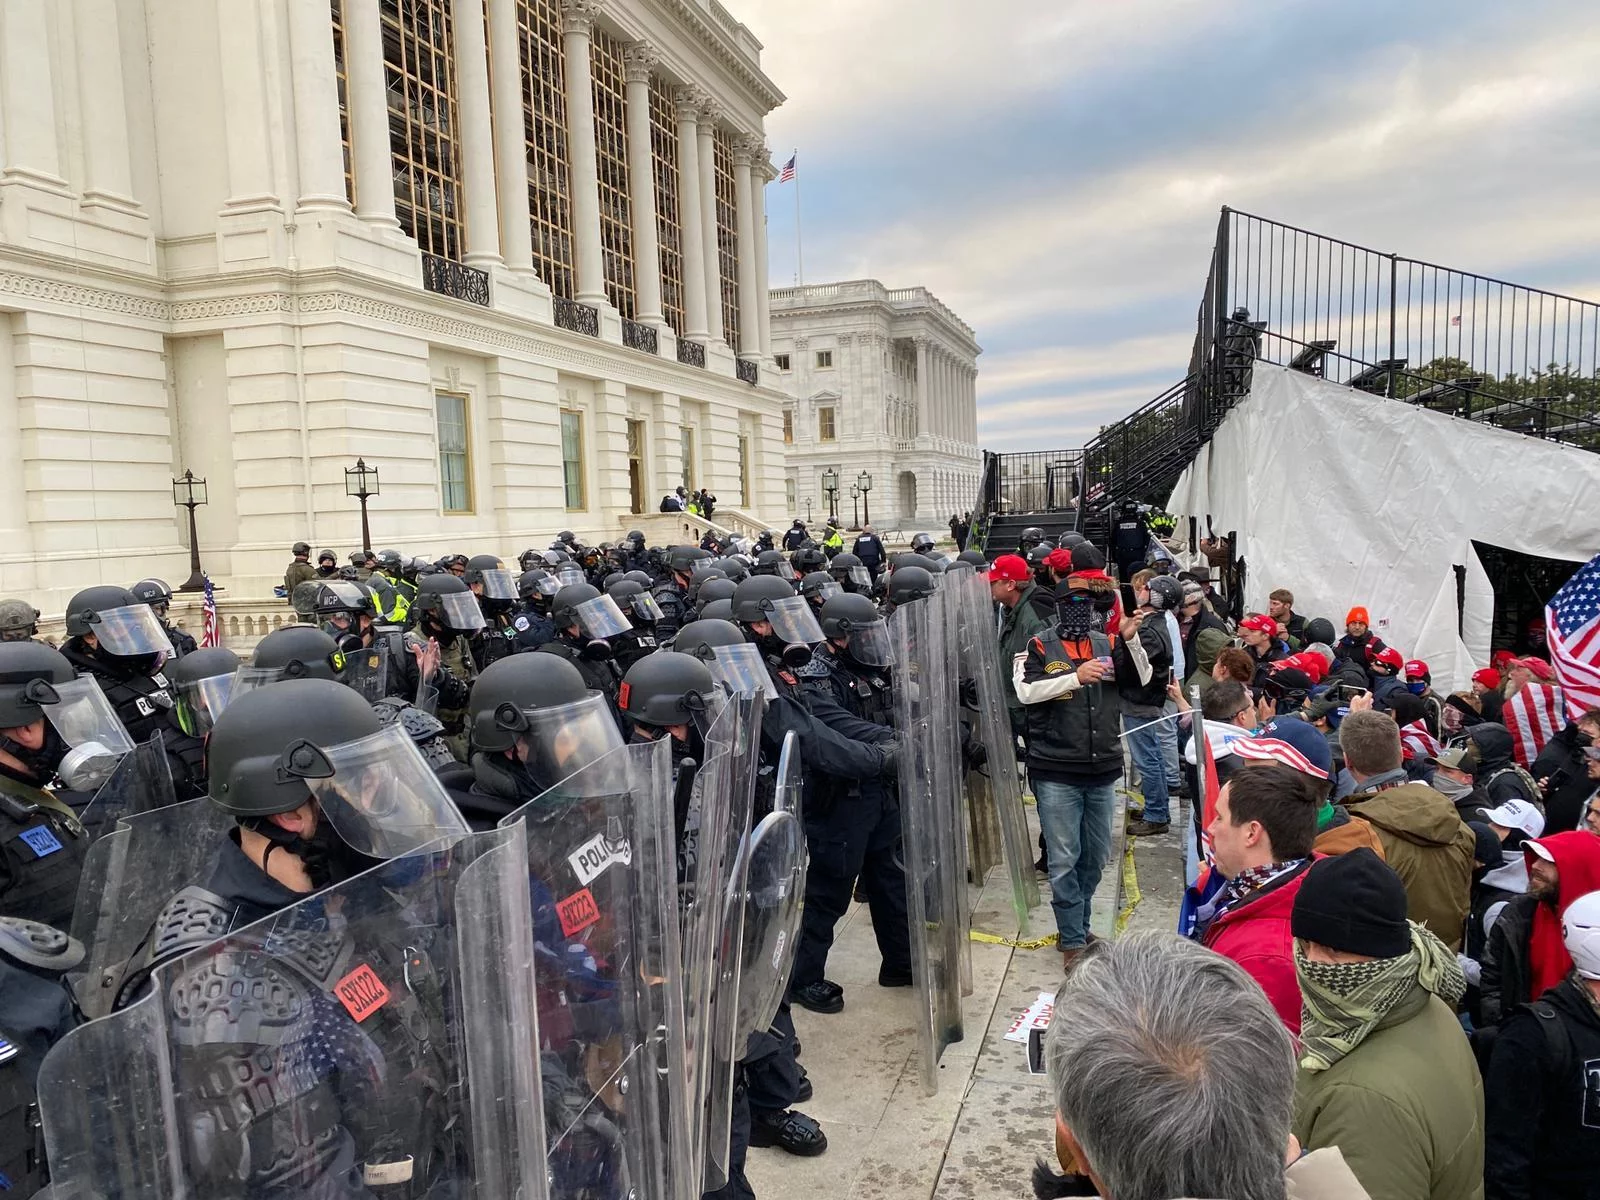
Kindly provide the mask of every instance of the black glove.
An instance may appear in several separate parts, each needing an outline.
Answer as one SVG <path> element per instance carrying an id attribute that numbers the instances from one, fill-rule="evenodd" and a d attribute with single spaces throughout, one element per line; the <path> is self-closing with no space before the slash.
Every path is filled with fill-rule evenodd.
<path id="1" fill-rule="evenodd" d="M 890 740 L 876 744 L 882 755 L 882 762 L 880 766 L 880 778 L 894 778 L 897 773 L 897 761 L 899 753 L 899 740 Z"/>

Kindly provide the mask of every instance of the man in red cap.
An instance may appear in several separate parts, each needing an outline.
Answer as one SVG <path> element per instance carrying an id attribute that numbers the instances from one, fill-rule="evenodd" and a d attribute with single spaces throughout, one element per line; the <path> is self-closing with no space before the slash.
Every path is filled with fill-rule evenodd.
<path id="1" fill-rule="evenodd" d="M 1288 656 L 1287 647 L 1277 637 L 1277 623 L 1271 617 L 1258 613 L 1252 613 L 1239 622 L 1238 631 L 1246 650 L 1251 656 L 1256 666 L 1257 681 L 1265 675 L 1268 664 L 1278 662 Z"/>
<path id="2" fill-rule="evenodd" d="M 1501 671 L 1495 667 L 1489 667 L 1476 671 L 1471 678 L 1473 698 L 1478 702 L 1478 710 L 1484 720 L 1499 723 L 1503 713 L 1504 694 L 1502 690 L 1503 679 Z"/>
<path id="3" fill-rule="evenodd" d="M 1507 682 L 1505 688 L 1505 696 L 1509 699 L 1530 682 L 1551 683 L 1555 681 L 1555 675 L 1550 663 L 1540 658 L 1530 656 L 1511 659 L 1506 668 Z"/>
<path id="4" fill-rule="evenodd" d="M 1014 734 L 1023 735 L 1026 724 L 1024 706 L 1016 696 L 1012 680 L 1011 665 L 1016 657 L 1026 654 L 1030 640 L 1048 627 L 1049 623 L 1035 600 L 1044 594 L 1035 582 L 1026 561 L 1017 554 L 1000 555 L 989 568 L 988 577 L 992 597 L 1002 616 L 999 634 L 999 645 L 1008 714 Z"/>
<path id="5" fill-rule="evenodd" d="M 1491 929 L 1482 964 L 1481 989 L 1482 1025 L 1495 1026 L 1519 1005 L 1532 1001 L 1563 980 L 1574 966 L 1561 938 L 1561 920 L 1568 906 L 1579 897 L 1600 889 L 1600 839 L 1585 830 L 1571 830 L 1523 843 L 1528 869 L 1528 892 L 1509 901 Z"/>

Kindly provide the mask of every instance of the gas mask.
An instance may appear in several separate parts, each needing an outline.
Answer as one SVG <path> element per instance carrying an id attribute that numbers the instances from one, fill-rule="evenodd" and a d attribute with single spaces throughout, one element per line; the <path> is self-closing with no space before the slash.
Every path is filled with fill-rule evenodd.
<path id="1" fill-rule="evenodd" d="M 57 773 L 58 768 L 70 749 L 52 725 L 47 720 L 44 724 L 44 740 L 40 748 L 34 751 L 0 733 L 0 748 L 20 762 L 28 774 L 41 785 L 49 782 Z"/>
<path id="2" fill-rule="evenodd" d="M 98 652 L 104 660 L 123 671 L 130 677 L 140 676 L 152 677 L 159 672 L 167 656 L 162 652 L 158 652 L 128 655 L 117 655 L 108 653 L 102 649 Z M 152 703 L 160 704 L 161 699 L 158 695 L 149 698 Z"/>
<path id="3" fill-rule="evenodd" d="M 803 667 L 811 662 L 813 655 L 812 647 L 804 643 L 788 643 L 774 633 L 759 636 L 752 633 L 749 635 L 765 656 L 781 662 L 783 666 L 791 670 Z"/>
<path id="4" fill-rule="evenodd" d="M 582 644 L 581 655 L 586 661 L 597 662 L 604 662 L 609 661 L 614 657 L 614 652 L 609 642 L 603 639 L 593 639 Z"/>

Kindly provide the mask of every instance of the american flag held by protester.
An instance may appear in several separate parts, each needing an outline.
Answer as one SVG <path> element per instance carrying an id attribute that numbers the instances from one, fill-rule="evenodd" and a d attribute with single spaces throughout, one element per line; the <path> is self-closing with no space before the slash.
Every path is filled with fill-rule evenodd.
<path id="1" fill-rule="evenodd" d="M 204 593 L 202 607 L 204 620 L 202 637 L 199 644 L 201 648 L 213 648 L 222 646 L 222 638 L 215 600 L 213 585 L 209 576 L 204 576 Z"/>
<path id="2" fill-rule="evenodd" d="M 1584 711 L 1600 706 L 1600 554 L 1581 568 L 1559 589 L 1546 608 L 1547 643 L 1554 673 L 1567 707 L 1567 715 L 1575 718 Z"/>
<path id="3" fill-rule="evenodd" d="M 1529 768 L 1550 740 L 1566 723 L 1562 716 L 1562 690 L 1554 685 L 1530 681 L 1504 703 L 1504 721 L 1513 741 L 1513 757 L 1519 765 Z"/>
<path id="4" fill-rule="evenodd" d="M 1427 728 L 1423 720 L 1420 719 L 1402 727 L 1400 733 L 1402 746 L 1406 759 L 1414 758 L 1426 761 L 1442 751 L 1442 746 Z"/>

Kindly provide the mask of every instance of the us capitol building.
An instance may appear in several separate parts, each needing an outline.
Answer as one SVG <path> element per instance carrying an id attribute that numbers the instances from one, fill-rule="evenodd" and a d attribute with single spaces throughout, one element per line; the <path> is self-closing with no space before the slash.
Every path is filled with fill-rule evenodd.
<path id="1" fill-rule="evenodd" d="M 269 595 L 297 539 L 347 552 L 360 546 L 360 506 L 347 492 L 347 471 L 361 463 L 380 472 L 370 514 L 375 548 L 516 552 L 568 527 L 594 540 L 616 537 L 678 484 L 712 488 L 728 521 L 786 525 L 782 397 L 770 356 L 764 190 L 774 174 L 763 138 L 764 116 L 784 99 L 760 68 L 760 43 L 715 0 L 0 0 L 0 595 L 22 595 L 50 614 L 83 585 L 188 574 L 188 514 L 174 506 L 174 476 L 206 478 L 208 502 L 195 513 L 206 570 L 235 595 Z"/>
<path id="2" fill-rule="evenodd" d="M 831 505 L 845 527 L 870 519 L 879 530 L 947 532 L 949 519 L 973 508 L 982 472 L 982 453 L 977 443 L 976 392 L 978 345 L 973 330 L 925 287 L 890 289 L 874 279 L 775 289 L 772 294 L 773 354 L 779 385 L 788 397 L 783 413 L 789 507 L 803 517 L 826 520 Z"/>

